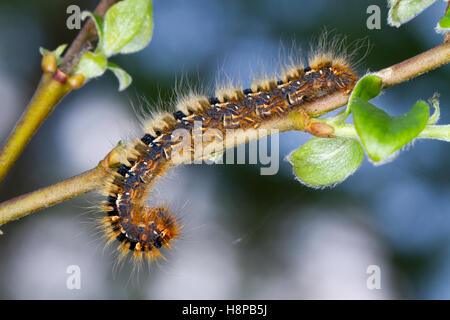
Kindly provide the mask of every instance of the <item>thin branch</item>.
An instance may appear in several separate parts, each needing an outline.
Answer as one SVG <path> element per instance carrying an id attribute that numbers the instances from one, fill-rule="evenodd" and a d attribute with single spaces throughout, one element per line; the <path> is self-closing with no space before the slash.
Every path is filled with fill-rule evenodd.
<path id="1" fill-rule="evenodd" d="M 103 168 L 98 167 L 48 187 L 37 190 L 20 196 L 8 201 L 2 203 L 0 211 L 0 225 L 12 220 L 18 219 L 27 214 L 44 208 L 93 190 L 99 187 L 99 181 L 105 178 L 106 172 Z"/>
<path id="2" fill-rule="evenodd" d="M 449 62 L 450 60 L 450 41 L 446 41 L 438 46 L 425 52 L 393 66 L 381 70 L 374 74 L 380 76 L 383 80 L 383 87 L 386 88 L 405 81 Z"/>
<path id="3" fill-rule="evenodd" d="M 80 175 L 64 181 L 52 186 L 40 189 L 0 204 L 0 225 L 10 221 L 24 216 L 35 211 L 92 190 L 98 188 L 107 174 L 106 168 L 113 166 L 119 162 L 118 158 L 120 155 L 116 147 L 101 163 L 100 167 L 86 172 Z M 397 84 L 415 77 L 423 73 L 431 70 L 450 62 L 450 42 L 445 42 L 440 45 L 403 62 L 381 70 L 375 74 L 382 76 L 384 88 Z M 307 114 L 312 117 L 317 117 L 336 109 L 346 104 L 349 98 L 350 93 L 336 93 L 322 98 L 316 101 L 305 104 L 304 109 Z M 346 128 L 350 131 L 346 133 L 351 135 L 351 128 Z M 434 134 L 429 132 L 430 135 Z"/>
<path id="4" fill-rule="evenodd" d="M 98 166 L 92 169 L 71 178 L 62 181 L 58 183 L 11 199 L 0 204 L 0 226 L 5 223 L 12 220 L 18 219 L 30 213 L 53 205 L 99 188 L 108 174 L 110 168 L 116 166 L 120 163 L 121 147 L 119 146 L 113 149 L 99 164 Z"/>
<path id="5" fill-rule="evenodd" d="M 55 73 L 45 71 L 34 94 L 25 111 L 8 138 L 6 143 L 0 153 L 0 182 L 10 169 L 40 126 L 58 104 L 70 91 L 66 81 L 76 65 L 87 43 L 96 39 L 97 37 L 93 21 L 89 20 L 77 36 L 69 48 L 60 67 Z M 118 1 L 116 0 L 101 0 L 95 11 L 98 15 L 103 16 L 107 9 Z"/>

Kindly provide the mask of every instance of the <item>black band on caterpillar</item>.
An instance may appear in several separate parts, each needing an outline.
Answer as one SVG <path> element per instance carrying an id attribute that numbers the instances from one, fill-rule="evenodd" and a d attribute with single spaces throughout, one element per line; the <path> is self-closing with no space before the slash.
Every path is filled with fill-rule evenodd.
<path id="1" fill-rule="evenodd" d="M 219 130 L 226 139 L 227 129 L 239 129 L 243 132 L 260 128 L 269 128 L 280 129 L 279 124 L 292 112 L 300 110 L 304 103 L 314 101 L 322 97 L 339 91 L 348 92 L 353 88 L 358 78 L 347 62 L 341 58 L 335 59 L 320 59 L 320 57 L 330 57 L 330 54 L 321 53 L 309 61 L 310 67 L 296 66 L 288 70 L 277 79 L 255 82 L 250 89 L 243 89 L 222 90 L 216 93 L 216 97 L 188 96 L 177 107 L 178 111 L 155 117 L 145 129 L 146 134 L 132 145 L 127 155 L 127 160 L 113 173 L 105 189 L 108 197 L 102 209 L 109 215 L 105 218 L 105 225 L 110 241 L 117 239 L 122 243 L 121 248 L 133 251 L 137 257 L 144 253 L 149 257 L 158 256 L 160 247 L 169 247 L 171 241 L 179 235 L 180 227 L 178 221 L 167 208 L 145 207 L 144 202 L 152 183 L 170 167 L 195 158 L 194 144 L 190 145 L 190 153 L 183 158 L 170 158 L 171 152 L 180 147 L 180 141 L 173 134 L 176 129 L 185 129 L 194 137 L 194 121 L 201 121 L 201 133 L 210 129 Z M 280 128 L 285 131 L 291 128 Z"/>
<path id="2" fill-rule="evenodd" d="M 155 137 L 149 134 L 145 134 L 141 139 L 141 140 L 144 144 L 149 145 L 155 138 Z"/>

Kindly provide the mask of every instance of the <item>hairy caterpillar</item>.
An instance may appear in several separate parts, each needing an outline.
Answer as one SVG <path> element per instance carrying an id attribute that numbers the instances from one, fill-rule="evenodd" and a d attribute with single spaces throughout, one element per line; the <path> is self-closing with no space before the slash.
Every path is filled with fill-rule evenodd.
<path id="1" fill-rule="evenodd" d="M 119 168 L 113 172 L 104 189 L 107 198 L 101 209 L 108 214 L 103 220 L 103 227 L 106 232 L 109 243 L 116 239 L 120 241 L 119 249 L 124 257 L 130 251 L 137 260 L 144 256 L 151 258 L 160 256 L 160 247 L 170 247 L 170 242 L 178 236 L 181 228 L 177 220 L 167 207 L 147 207 L 144 203 L 152 183 L 170 167 L 208 158 L 213 152 L 197 152 L 198 146 L 203 150 L 221 151 L 253 139 L 263 138 L 257 133 L 264 129 L 263 135 L 269 135 L 272 128 L 282 131 L 295 129 L 288 117 L 296 112 L 301 112 L 303 105 L 339 91 L 348 92 L 355 86 L 358 77 L 345 56 L 336 54 L 336 46 L 330 51 L 317 50 L 308 61 L 309 66 L 298 65 L 286 69 L 279 77 L 253 83 L 250 89 L 233 88 L 217 90 L 215 97 L 209 98 L 199 95 L 192 94 L 182 98 L 173 113 L 162 113 L 150 119 L 144 129 L 145 133 L 142 138 L 129 145 Z M 186 132 L 193 138 L 186 141 L 182 135 L 175 134 L 180 131 Z M 211 131 L 208 139 L 198 138 Z"/>

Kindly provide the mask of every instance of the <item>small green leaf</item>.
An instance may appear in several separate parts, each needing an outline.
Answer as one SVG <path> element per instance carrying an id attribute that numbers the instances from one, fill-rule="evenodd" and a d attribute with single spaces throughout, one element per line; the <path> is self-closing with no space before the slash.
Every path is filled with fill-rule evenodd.
<path id="1" fill-rule="evenodd" d="M 294 171 L 298 179 L 304 184 L 315 187 L 320 187 L 332 185 L 341 182 L 358 169 L 364 157 L 364 152 L 360 144 L 356 139 L 340 137 L 338 138 L 314 138 L 310 140 L 289 156 L 290 163 L 293 165 Z"/>
<path id="2" fill-rule="evenodd" d="M 380 77 L 373 75 L 366 75 L 358 81 L 352 93 L 351 98 L 358 97 L 362 99 L 367 101 L 374 98 L 380 94 L 382 86 L 382 80 Z"/>
<path id="3" fill-rule="evenodd" d="M 47 49 L 40 47 L 39 50 L 42 56 L 43 56 L 48 53 L 52 52 L 55 56 L 57 60 L 57 65 L 59 65 L 60 64 L 62 60 L 61 56 L 66 48 L 67 46 L 67 44 L 61 44 L 63 45 L 59 45 L 55 50 L 51 51 L 50 51 Z"/>
<path id="4" fill-rule="evenodd" d="M 75 70 L 75 73 L 80 73 L 84 75 L 88 79 L 100 76 L 105 72 L 107 65 L 107 59 L 102 55 L 97 54 L 90 52 L 86 52 L 81 58 Z"/>
<path id="5" fill-rule="evenodd" d="M 67 44 L 61 44 L 63 45 L 59 45 L 54 51 L 55 56 L 59 59 L 65 50 L 67 46 Z"/>
<path id="6" fill-rule="evenodd" d="M 39 50 L 40 54 L 43 56 L 46 54 L 51 52 L 51 51 L 42 47 L 40 47 Z"/>
<path id="7" fill-rule="evenodd" d="M 141 50 L 147 46 L 150 41 L 152 37 L 153 32 L 152 9 L 152 5 L 150 1 L 149 6 L 148 13 L 145 18 L 138 32 L 131 41 L 124 46 L 120 51 L 121 54 L 126 54 L 136 52 Z"/>
<path id="8" fill-rule="evenodd" d="M 121 91 L 125 89 L 130 85 L 132 81 L 132 77 L 124 70 L 118 66 L 110 62 L 108 62 L 108 66 L 107 64 L 108 69 L 112 71 L 115 75 L 119 81 L 119 91 Z"/>
<path id="9" fill-rule="evenodd" d="M 349 99 L 349 102 L 346 110 L 345 117 L 347 117 L 351 110 L 351 103 L 353 98 L 357 97 L 366 101 L 368 101 L 378 96 L 381 91 L 382 87 L 382 80 L 380 77 L 373 75 L 366 75 L 358 81 L 358 82 L 355 86 Z"/>
<path id="10" fill-rule="evenodd" d="M 96 29 L 98 36 L 98 42 L 97 46 L 96 53 L 100 53 L 102 49 L 103 45 L 103 40 L 104 36 L 103 31 L 103 21 L 101 17 L 96 14 L 89 11 L 83 11 L 81 15 L 81 19 L 84 20 L 88 17 L 92 18 L 93 21 L 96 27 Z"/>
<path id="11" fill-rule="evenodd" d="M 392 26 L 399 27 L 403 24 L 411 20 L 421 12 L 435 2 L 435 0 L 389 0 L 390 7 L 388 15 L 388 23 Z"/>
<path id="12" fill-rule="evenodd" d="M 376 107 L 370 103 L 356 96 L 352 101 L 352 112 L 356 130 L 369 156 L 376 162 L 384 159 L 411 141 L 424 129 L 429 117 L 429 109 L 428 104 L 423 101 L 418 101 L 409 112 L 403 115 L 393 117 L 389 115 L 384 111 Z"/>
<path id="13" fill-rule="evenodd" d="M 439 33 L 446 33 L 450 31 L 450 5 L 447 9 L 446 13 L 443 18 L 439 21 L 436 27 L 436 31 Z"/>
<path id="14" fill-rule="evenodd" d="M 149 0 L 125 0 L 119 2 L 110 8 L 106 13 L 104 19 L 104 38 L 102 51 L 104 52 L 107 57 L 119 53 L 121 49 L 135 37 L 139 31 L 148 13 Z"/>

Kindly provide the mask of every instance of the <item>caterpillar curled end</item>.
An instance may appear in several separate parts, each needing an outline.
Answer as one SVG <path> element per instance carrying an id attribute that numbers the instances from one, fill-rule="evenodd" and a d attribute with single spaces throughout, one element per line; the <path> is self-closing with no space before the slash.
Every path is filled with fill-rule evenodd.
<path id="1" fill-rule="evenodd" d="M 107 214 L 102 220 L 102 226 L 107 239 L 107 244 L 117 240 L 120 242 L 119 249 L 121 252 L 120 256 L 124 258 L 130 251 L 134 258 L 139 261 L 144 257 L 150 260 L 155 259 L 161 256 L 160 248 L 170 248 L 172 240 L 178 237 L 181 227 L 178 221 L 172 212 L 166 207 L 143 207 L 139 213 L 139 220 L 120 216 L 118 206 L 119 199 L 113 196 L 108 196 L 103 207 Z M 122 166 L 118 170 L 124 170 Z"/>
<path id="2" fill-rule="evenodd" d="M 238 141 L 243 144 L 250 139 L 256 139 L 264 137 L 255 133 L 260 129 L 276 129 L 281 132 L 294 129 L 288 120 L 291 113 L 300 111 L 304 104 L 316 101 L 328 95 L 338 92 L 350 92 L 356 83 L 358 78 L 349 61 L 334 51 L 330 52 L 323 51 L 323 46 L 309 58 L 309 66 L 297 65 L 286 68 L 279 78 L 264 79 L 254 82 L 249 89 L 234 87 L 217 90 L 215 96 L 210 98 L 192 93 L 180 98 L 173 113 L 162 113 L 147 121 L 142 138 L 127 146 L 121 166 L 112 171 L 103 192 L 107 197 L 101 208 L 107 215 L 102 221 L 109 243 L 117 239 L 120 243 L 119 248 L 124 256 L 128 252 L 133 252 L 134 256 L 139 259 L 144 256 L 150 259 L 160 256 L 160 248 L 168 248 L 174 239 L 179 236 L 181 227 L 179 222 L 167 207 L 145 207 L 145 200 L 154 181 L 171 167 L 191 162 L 196 159 L 207 159 L 211 154 L 197 154 L 195 148 L 196 136 L 213 129 L 217 133 L 213 139 L 200 140 L 204 150 L 213 145 L 216 151 L 222 151 L 230 147 L 225 141 Z M 188 132 L 193 139 L 184 140 L 175 134 L 179 129 Z M 195 130 L 196 123 L 200 123 L 200 130 Z M 182 149 L 187 152 L 178 152 Z"/>

